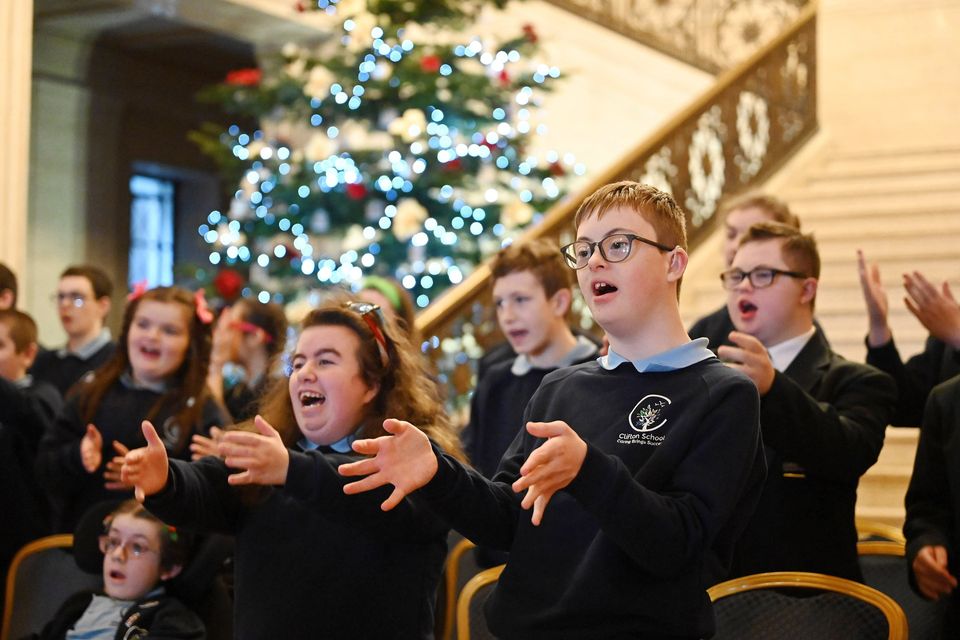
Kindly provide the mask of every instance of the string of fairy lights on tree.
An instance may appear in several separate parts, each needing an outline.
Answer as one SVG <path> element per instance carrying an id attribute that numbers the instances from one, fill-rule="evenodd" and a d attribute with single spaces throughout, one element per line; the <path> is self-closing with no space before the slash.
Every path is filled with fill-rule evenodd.
<path id="1" fill-rule="evenodd" d="M 314 47 L 287 43 L 275 58 L 263 59 L 260 68 L 233 71 L 224 82 L 207 90 L 202 97 L 219 103 L 238 120 L 226 127 L 209 124 L 192 136 L 218 162 L 228 183 L 237 185 L 228 210 L 210 212 L 198 230 L 209 246 L 209 266 L 197 274 L 223 297 L 239 294 L 287 303 L 315 287 L 354 286 L 367 274 L 387 275 L 400 281 L 422 309 L 448 287 L 458 284 L 474 266 L 535 221 L 564 193 L 568 179 L 585 171 L 571 156 L 549 151 L 541 157 L 529 151 L 532 137 L 545 131 L 535 120 L 535 108 L 561 70 L 539 60 L 535 27 L 524 24 L 518 36 L 494 43 L 478 36 L 463 38 L 464 27 L 488 2 L 320 2 L 300 10 L 319 10 L 335 16 L 337 35 Z"/>

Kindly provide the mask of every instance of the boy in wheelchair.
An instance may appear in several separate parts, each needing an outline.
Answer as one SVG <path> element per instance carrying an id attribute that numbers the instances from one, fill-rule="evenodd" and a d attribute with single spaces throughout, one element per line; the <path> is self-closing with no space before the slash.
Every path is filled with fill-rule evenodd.
<path id="1" fill-rule="evenodd" d="M 36 638 L 43 640 L 81 639 L 128 640 L 153 638 L 203 640 L 207 635 L 200 619 L 177 599 L 167 594 L 163 583 L 179 574 L 184 566 L 187 546 L 182 536 L 147 511 L 136 501 L 131 499 L 120 504 L 104 521 L 104 529 L 99 538 L 99 547 L 103 554 L 103 593 L 81 592 L 68 599 Z"/>

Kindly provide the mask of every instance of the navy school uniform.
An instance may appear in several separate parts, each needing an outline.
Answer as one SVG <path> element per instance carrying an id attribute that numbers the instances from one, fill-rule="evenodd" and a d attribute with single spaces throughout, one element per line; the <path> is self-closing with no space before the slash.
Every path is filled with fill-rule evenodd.
<path id="1" fill-rule="evenodd" d="M 392 487 L 356 496 L 343 495 L 342 486 L 351 480 L 337 474 L 337 465 L 360 459 L 346 445 L 344 454 L 330 449 L 304 451 L 300 446 L 291 451 L 286 486 L 260 488 L 258 495 L 226 483 L 231 471 L 220 459 L 208 457 L 192 463 L 171 460 L 167 488 L 146 500 L 147 509 L 175 526 L 202 531 L 214 531 L 236 535 L 234 635 L 239 640 L 270 638 L 379 638 L 402 640 L 433 638 L 435 601 L 446 551 L 448 525 L 430 511 L 407 500 L 388 513 L 379 509 Z"/>
<path id="2" fill-rule="evenodd" d="M 912 569 L 914 559 L 922 547 L 929 545 L 943 545 L 947 550 L 949 571 L 955 576 L 960 575 L 960 375 L 934 388 L 929 395 L 912 475 L 905 499 L 906 513 L 904 532 L 907 542 L 906 552 L 911 584 L 915 587 L 915 580 Z M 955 589 L 946 598 L 947 603 L 942 638 L 960 638 L 960 589 Z"/>
<path id="3" fill-rule="evenodd" d="M 4 522 L 0 530 L 0 571 L 4 577 L 8 566 L 18 549 L 28 542 L 48 534 L 51 528 L 50 506 L 46 494 L 36 476 L 34 465 L 41 439 L 50 429 L 63 404 L 62 398 L 53 386 L 26 376 L 15 382 L 0 378 L 0 488 L 0 509 Z M 0 584 L 0 594 L 4 590 Z"/>
<path id="4" fill-rule="evenodd" d="M 69 389 L 88 373 L 97 369 L 111 359 L 117 346 L 112 340 L 108 329 L 104 328 L 96 338 L 76 351 L 69 351 L 65 348 L 53 350 L 41 350 L 29 372 L 34 378 L 52 384 L 62 396 L 66 396 Z"/>
<path id="5" fill-rule="evenodd" d="M 732 576 L 771 571 L 807 571 L 829 574 L 853 580 L 862 580 L 856 549 L 855 505 L 858 480 L 877 460 L 896 399 L 896 390 L 890 377 L 870 366 L 847 361 L 832 351 L 820 331 L 816 331 L 785 370 L 776 372 L 771 388 L 761 401 L 761 425 L 769 470 L 762 498 L 738 545 Z"/>
<path id="6" fill-rule="evenodd" d="M 933 387 L 960 374 L 960 351 L 938 339 L 929 336 L 922 352 L 913 356 L 904 364 L 893 340 L 877 347 L 871 347 L 867 344 L 867 363 L 891 375 L 895 380 L 898 390 L 898 400 L 895 414 L 891 420 L 893 425 L 900 426 L 917 427 L 921 425 L 926 401 Z"/>
<path id="7" fill-rule="evenodd" d="M 547 373 L 556 369 L 582 363 L 595 358 L 598 350 L 593 342 L 583 337 L 579 337 L 576 345 L 558 366 L 548 369 L 534 367 L 526 356 L 520 355 L 511 360 L 498 362 L 488 368 L 479 379 L 471 403 L 470 420 L 462 435 L 465 450 L 471 463 L 486 477 L 493 477 L 501 459 L 519 430 L 524 428 L 523 415 L 526 406 Z"/>
<path id="8" fill-rule="evenodd" d="M 706 589 L 725 575 L 735 542 L 759 495 L 765 471 L 758 421 L 758 395 L 753 383 L 706 352 L 705 341 L 694 341 L 662 356 L 681 351 L 679 368 L 660 366 L 656 359 L 645 361 L 643 373 L 613 353 L 597 362 L 591 362 L 548 373 L 526 409 L 525 421 L 565 421 L 587 442 L 587 454 L 577 478 L 552 497 L 540 526 L 533 526 L 511 485 L 519 476 L 519 468 L 542 441 L 520 430 L 492 481 L 438 451 L 439 471 L 431 482 L 414 495 L 449 520 L 453 527 L 479 544 L 510 551 L 510 560 L 485 608 L 491 631 L 502 639 L 704 638 L 714 634 L 714 617 Z"/>
<path id="9" fill-rule="evenodd" d="M 86 510 L 98 502 L 132 497 L 133 492 L 108 490 L 104 486 L 103 472 L 107 462 L 117 455 L 112 442 L 120 442 L 129 449 L 147 446 L 140 427 L 142 422 L 164 395 L 162 390 L 135 385 L 128 374 L 124 374 L 104 395 L 90 423 L 94 424 L 102 435 L 103 443 L 101 467 L 94 473 L 87 473 L 81 464 L 80 443 L 88 424 L 82 419 L 79 404 L 86 381 L 80 383 L 47 437 L 42 441 L 38 461 L 38 469 L 53 495 L 57 515 L 55 525 L 57 531 L 71 532 Z M 198 423 L 194 425 L 179 425 L 174 418 L 180 407 L 167 403 L 156 411 L 151 419 L 172 457 L 190 459 L 189 433 L 182 448 L 174 448 L 183 430 L 208 436 L 211 427 L 228 425 L 228 418 L 215 400 L 207 396 Z"/>

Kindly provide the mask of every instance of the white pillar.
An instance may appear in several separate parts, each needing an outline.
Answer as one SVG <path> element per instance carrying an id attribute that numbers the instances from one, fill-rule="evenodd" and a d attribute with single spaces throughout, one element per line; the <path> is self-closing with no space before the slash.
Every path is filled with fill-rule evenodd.
<path id="1" fill-rule="evenodd" d="M 15 0 L 0 3 L 0 69 L 5 70 L 0 76 L 0 259 L 14 270 L 22 280 L 26 263 L 28 170 L 29 158 L 33 16 L 33 0 Z"/>

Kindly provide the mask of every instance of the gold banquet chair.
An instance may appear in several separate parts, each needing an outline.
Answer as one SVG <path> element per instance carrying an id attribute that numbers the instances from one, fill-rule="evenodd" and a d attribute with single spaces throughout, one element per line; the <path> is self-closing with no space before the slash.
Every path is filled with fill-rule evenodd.
<path id="1" fill-rule="evenodd" d="M 866 585 L 837 577 L 805 572 L 771 572 L 733 579 L 711 587 L 707 592 L 713 602 L 717 625 L 715 640 L 780 640 L 786 638 L 793 640 L 906 640 L 908 636 L 907 620 L 902 609 L 892 598 Z"/>
<path id="2" fill-rule="evenodd" d="M 99 588 L 102 583 L 101 575 L 86 573 L 78 566 L 72 553 L 73 537 L 70 533 L 44 537 L 29 543 L 20 549 L 15 556 L 8 571 L 2 633 L 2 640 L 15 640 L 41 631 L 44 625 L 51 620 L 61 605 L 71 596 L 80 591 Z"/>
<path id="3" fill-rule="evenodd" d="M 882 541 L 887 541 L 905 544 L 905 538 L 901 528 L 893 525 L 875 521 L 856 518 L 856 528 L 859 542 Z"/>
<path id="4" fill-rule="evenodd" d="M 912 640 L 940 640 L 943 621 L 945 600 L 935 602 L 927 600 L 912 591 L 910 586 L 904 543 L 885 540 L 866 540 L 857 543 L 858 558 L 865 584 L 878 590 L 894 599 L 902 608 L 907 618 Z"/>
<path id="5" fill-rule="evenodd" d="M 482 609 L 506 565 L 500 565 L 482 571 L 469 580 L 464 587 L 458 600 L 457 609 L 457 640 L 495 640 L 495 636 L 491 635 Z"/>
<path id="6" fill-rule="evenodd" d="M 459 538 L 450 551 L 445 562 L 444 581 L 444 616 L 441 640 L 450 640 L 453 636 L 458 596 L 467 581 L 479 572 L 481 568 L 477 565 L 474 555 L 475 544 L 466 538 Z"/>

